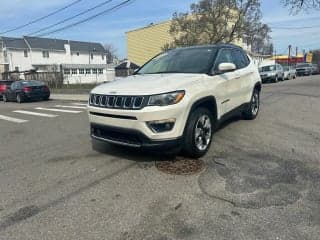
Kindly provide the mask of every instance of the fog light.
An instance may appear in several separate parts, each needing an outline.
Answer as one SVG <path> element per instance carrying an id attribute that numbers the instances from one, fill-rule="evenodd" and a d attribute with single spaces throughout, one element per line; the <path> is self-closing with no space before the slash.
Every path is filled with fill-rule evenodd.
<path id="1" fill-rule="evenodd" d="M 173 129 L 176 119 L 167 119 L 165 120 L 151 121 L 147 122 L 148 127 L 155 133 L 158 133 L 170 131 Z"/>

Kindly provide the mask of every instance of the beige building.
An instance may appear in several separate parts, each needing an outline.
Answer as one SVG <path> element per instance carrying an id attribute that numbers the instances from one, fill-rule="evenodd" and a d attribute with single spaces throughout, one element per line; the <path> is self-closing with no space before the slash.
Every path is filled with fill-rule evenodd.
<path id="1" fill-rule="evenodd" d="M 151 24 L 148 26 L 130 31 L 126 33 L 127 43 L 128 59 L 133 62 L 141 66 L 147 61 L 156 55 L 162 52 L 162 47 L 166 44 L 173 42 L 173 38 L 169 33 L 171 22 L 171 20 L 163 22 L 156 24 Z M 242 47 L 246 50 L 250 48 L 241 41 L 239 40 L 234 43 Z"/>
<path id="2" fill-rule="evenodd" d="M 166 44 L 172 43 L 173 39 L 169 32 L 171 21 L 167 21 L 157 24 L 152 24 L 146 27 L 130 31 L 126 33 L 127 43 L 128 59 L 133 62 L 141 66 L 142 65 L 151 58 L 158 54 L 162 51 L 162 47 Z"/>

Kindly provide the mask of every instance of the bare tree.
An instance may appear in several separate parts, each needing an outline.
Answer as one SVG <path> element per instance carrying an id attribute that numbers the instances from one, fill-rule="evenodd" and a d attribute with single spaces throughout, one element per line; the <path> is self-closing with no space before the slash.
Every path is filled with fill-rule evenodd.
<path id="1" fill-rule="evenodd" d="M 261 23 L 260 0 L 200 0 L 199 2 L 191 5 L 190 9 L 190 13 L 174 13 L 170 30 L 171 35 L 175 38 L 173 44 L 166 44 L 163 48 L 164 50 L 178 46 L 185 46 L 206 44 L 229 43 L 244 39 L 252 46 L 256 41 L 258 45 L 270 39 L 269 34 L 271 29 L 266 25 Z"/>
<path id="2" fill-rule="evenodd" d="M 282 4 L 287 7 L 290 8 L 291 12 L 292 13 L 294 14 L 299 12 L 302 10 L 308 10 L 313 9 L 320 10 L 320 0 L 281 0 Z"/>
<path id="3" fill-rule="evenodd" d="M 114 46 L 114 45 L 107 43 L 105 43 L 104 46 L 106 52 L 107 58 L 107 63 L 112 63 L 114 59 L 117 59 L 117 50 Z"/>

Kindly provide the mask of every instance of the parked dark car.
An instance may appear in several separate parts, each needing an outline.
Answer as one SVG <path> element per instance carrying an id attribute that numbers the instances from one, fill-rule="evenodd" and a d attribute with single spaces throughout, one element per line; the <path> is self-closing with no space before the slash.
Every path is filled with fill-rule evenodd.
<path id="1" fill-rule="evenodd" d="M 10 88 L 10 87 L 13 82 L 14 81 L 8 80 L 1 80 L 0 83 L 0 100 L 2 100 L 2 95 L 3 97 L 4 91 L 5 93 L 7 89 Z"/>
<path id="2" fill-rule="evenodd" d="M 22 80 L 24 81 L 17 81 L 12 83 L 10 88 L 6 89 L 6 90 L 3 95 L 3 101 L 15 101 L 19 103 L 30 100 L 48 100 L 50 96 L 50 91 L 48 87 L 43 82 L 32 80 L 28 81 Z"/>
<path id="3" fill-rule="evenodd" d="M 303 64 L 297 64 L 296 69 L 298 77 L 299 76 L 305 76 L 305 75 L 309 76 L 312 74 L 313 66 L 311 64 L 305 63 L 301 63 Z"/>

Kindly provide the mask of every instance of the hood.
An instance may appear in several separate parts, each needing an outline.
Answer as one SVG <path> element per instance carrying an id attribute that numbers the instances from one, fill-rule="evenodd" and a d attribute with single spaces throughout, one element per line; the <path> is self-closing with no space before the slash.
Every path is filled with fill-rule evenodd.
<path id="1" fill-rule="evenodd" d="M 203 74 L 179 74 L 175 73 L 173 74 L 157 74 L 135 75 L 131 76 L 110 82 L 100 85 L 93 89 L 92 93 L 98 94 L 125 95 L 149 95 L 162 93 L 169 92 L 177 90 L 183 90 L 191 84 L 195 83 L 205 75 Z"/>

